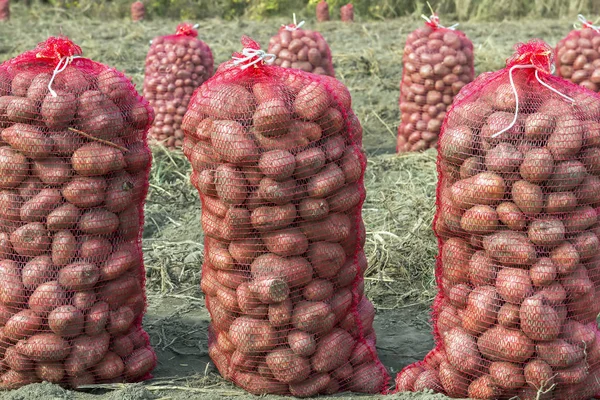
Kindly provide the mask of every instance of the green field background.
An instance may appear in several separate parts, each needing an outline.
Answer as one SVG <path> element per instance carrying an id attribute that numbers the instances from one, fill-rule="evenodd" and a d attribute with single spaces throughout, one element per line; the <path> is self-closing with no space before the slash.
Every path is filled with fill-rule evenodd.
<path id="1" fill-rule="evenodd" d="M 436 11 L 445 16 L 445 20 L 452 18 L 459 21 L 472 20 L 500 20 L 520 18 L 547 18 L 572 17 L 581 13 L 594 20 L 600 13 L 600 0 L 431 0 L 431 5 Z M 245 17 L 255 19 L 260 19 L 265 17 L 291 15 L 294 11 L 300 18 L 309 18 L 314 16 L 315 7 L 319 0 L 144 0 L 149 18 L 165 17 L 187 19 L 197 19 L 215 17 L 230 19 Z M 425 0 L 354 0 L 356 20 L 366 20 L 392 18 L 413 14 L 430 13 Z M 118 17 L 127 17 L 132 0 L 29 0 L 33 5 L 43 3 L 91 16 Z M 349 0 L 329 0 L 332 19 L 339 19 L 339 8 Z M 12 0 L 16 3 L 26 0 Z"/>

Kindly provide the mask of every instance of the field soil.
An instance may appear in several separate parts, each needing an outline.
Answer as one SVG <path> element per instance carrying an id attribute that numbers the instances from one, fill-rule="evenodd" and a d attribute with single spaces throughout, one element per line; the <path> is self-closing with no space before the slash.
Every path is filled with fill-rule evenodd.
<path id="1" fill-rule="evenodd" d="M 430 228 L 435 208 L 436 151 L 398 156 L 393 155 L 398 121 L 398 87 L 402 70 L 402 51 L 407 33 L 424 23 L 419 17 L 386 21 L 349 24 L 334 22 L 317 25 L 314 21 L 307 21 L 306 28 L 320 30 L 331 45 L 337 77 L 348 86 L 353 96 L 353 108 L 364 126 L 364 145 L 369 157 L 365 180 L 368 193 L 363 212 L 367 230 L 366 253 L 369 263 L 366 280 L 366 293 L 378 308 L 375 323 L 379 356 L 390 372 L 390 383 L 401 368 L 422 358 L 433 347 L 428 309 L 435 294 L 434 266 L 437 244 Z M 138 384 L 98 385 L 71 392 L 46 382 L 0 394 L 2 400 L 51 400 L 242 399 L 254 398 L 220 378 L 207 354 L 207 330 L 209 318 L 199 286 L 203 249 L 198 195 L 188 182 L 189 164 L 181 154 L 156 147 L 146 210 L 144 248 L 147 271 L 148 308 L 144 323 L 159 357 L 153 380 Z M 127 20 L 92 19 L 76 12 L 41 7 L 28 10 L 16 3 L 10 23 L 0 23 L 0 62 L 35 46 L 49 35 L 65 34 L 82 46 L 85 56 L 125 71 L 141 89 L 146 54 L 152 37 L 174 32 L 178 21 L 156 20 L 133 24 Z M 459 25 L 475 43 L 475 64 L 477 73 L 501 68 L 516 42 L 539 37 L 553 45 L 571 29 L 572 21 L 528 20 L 492 23 L 466 23 Z M 217 63 L 227 60 L 232 52 L 240 49 L 240 34 L 250 35 L 265 45 L 281 24 L 291 21 L 275 19 L 267 21 L 200 21 L 200 37 L 211 46 Z M 385 397 L 395 399 L 444 399 L 443 395 L 407 393 Z M 334 398 L 378 399 L 383 397 L 342 394 Z"/>

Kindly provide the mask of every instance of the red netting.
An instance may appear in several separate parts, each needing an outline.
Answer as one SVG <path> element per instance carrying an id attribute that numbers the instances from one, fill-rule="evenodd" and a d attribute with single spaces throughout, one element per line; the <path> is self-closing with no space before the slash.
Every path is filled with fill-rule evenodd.
<path id="1" fill-rule="evenodd" d="M 140 1 L 137 1 L 131 4 L 131 18 L 133 22 L 141 21 L 145 19 L 145 14 L 146 12 L 144 3 Z"/>
<path id="2" fill-rule="evenodd" d="M 143 94 L 155 111 L 156 115 L 154 123 L 150 131 L 150 138 L 170 148 L 181 148 L 184 135 L 181 124 L 193 92 L 206 80 L 214 74 L 214 62 L 212 53 L 207 44 L 197 38 L 198 33 L 191 24 L 183 23 L 178 26 L 176 34 L 172 35 L 157 37 L 153 40 L 146 59 L 145 79 L 143 89 Z"/>
<path id="3" fill-rule="evenodd" d="M 592 22 L 588 21 L 579 29 L 574 29 L 563 39 L 558 44 L 556 48 L 557 57 L 556 62 L 558 75 L 573 82 L 596 92 L 600 92 L 600 28 L 592 26 Z"/>
<path id="4" fill-rule="evenodd" d="M 277 34 L 270 39 L 268 51 L 276 56 L 275 64 L 284 68 L 292 68 L 314 73 L 320 75 L 335 76 L 330 48 L 324 38 L 319 32 L 302 29 L 293 24 L 291 24 L 280 28 Z"/>
<path id="5" fill-rule="evenodd" d="M 479 77 L 460 92 L 442 127 L 438 160 L 437 212 L 433 225 L 440 244 L 435 273 L 439 291 L 433 306 L 435 349 L 422 361 L 407 367 L 397 376 L 398 391 L 416 391 L 428 388 L 451 396 L 484 399 L 588 399 L 600 390 L 600 335 L 596 322 L 600 306 L 600 251 L 598 212 L 600 201 L 600 96 L 551 74 L 552 51 L 545 43 L 534 41 L 520 47 L 505 69 Z M 517 98 L 511 86 L 511 73 Z"/>
<path id="6" fill-rule="evenodd" d="M 123 73 L 80 56 L 82 50 L 66 38 L 50 38 L 38 47 L 0 65 L 0 358 L 0 388 L 12 388 L 43 380 L 71 387 L 87 384 L 147 380 L 157 361 L 141 324 L 146 304 L 144 285 L 145 277 L 141 245 L 144 203 L 147 192 L 151 155 L 146 143 L 146 134 L 153 117 L 151 109 Z"/>
<path id="7" fill-rule="evenodd" d="M 388 374 L 375 353 L 374 307 L 364 295 L 363 275 L 367 266 L 364 251 L 365 230 L 361 215 L 365 192 L 363 181 L 366 159 L 362 150 L 360 125 L 351 108 L 351 97 L 344 85 L 332 78 L 260 63 L 243 69 L 258 58 L 248 57 L 240 64 L 229 62 L 219 67 L 217 73 L 196 91 L 184 120 L 185 139 L 184 152 L 193 166 L 192 182 L 202 197 L 202 225 L 206 238 L 201 285 L 212 320 L 210 329 L 209 354 L 222 375 L 252 393 L 290 394 L 301 397 L 346 391 L 377 393 L 387 388 Z M 245 52 L 259 47 L 249 39 L 244 38 Z"/>
<path id="8" fill-rule="evenodd" d="M 349 3 L 346 5 L 341 7 L 340 9 L 340 13 L 341 21 L 346 22 L 353 22 L 354 20 L 354 9 L 353 4 Z"/>
<path id="9" fill-rule="evenodd" d="M 400 96 L 399 105 L 401 113 L 401 122 L 398 129 L 397 152 L 421 151 L 437 146 L 439 132 L 447 110 L 456 95 L 464 85 L 472 81 L 474 77 L 473 46 L 470 40 L 460 31 L 441 27 L 435 13 L 424 27 L 418 29 L 409 34 L 405 46 L 403 58 L 404 69 L 400 86 Z"/>
<path id="10" fill-rule="evenodd" d="M 326 1 L 322 0 L 317 4 L 316 9 L 316 17 L 318 22 L 322 22 L 329 21 L 330 19 L 329 7 Z"/>
<path id="11" fill-rule="evenodd" d="M 10 18 L 10 0 L 0 0 L 0 21 L 8 21 Z"/>

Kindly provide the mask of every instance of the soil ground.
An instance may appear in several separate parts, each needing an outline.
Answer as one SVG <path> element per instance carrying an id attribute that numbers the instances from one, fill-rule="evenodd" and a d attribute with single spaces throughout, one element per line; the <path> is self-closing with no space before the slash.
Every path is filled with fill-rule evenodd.
<path id="1" fill-rule="evenodd" d="M 395 20 L 352 24 L 307 22 L 307 26 L 320 30 L 331 45 L 337 75 L 349 88 L 353 96 L 353 108 L 364 126 L 364 146 L 370 158 L 365 179 L 368 194 L 363 213 L 367 228 L 366 252 L 369 262 L 366 291 L 376 306 L 377 349 L 392 378 L 407 364 L 421 359 L 433 347 L 428 309 L 435 293 L 433 273 L 437 245 L 430 228 L 435 208 L 435 151 L 397 157 L 393 155 L 399 112 L 397 106 L 403 44 L 407 34 L 424 22 L 416 17 Z M 203 251 L 198 195 L 188 182 L 189 165 L 181 154 L 155 148 L 150 191 L 147 203 L 144 247 L 147 272 L 148 309 L 144 323 L 158 355 L 159 363 L 152 380 L 141 384 L 97 386 L 74 392 L 49 384 L 37 384 L 0 394 L 1 400 L 51 400 L 241 399 L 254 398 L 221 379 L 207 356 L 207 329 L 209 318 L 199 286 L 200 269 Z M 86 56 L 125 71 L 141 87 L 148 42 L 155 36 L 174 32 L 177 21 L 157 20 L 134 24 L 126 20 L 102 20 L 59 9 L 37 8 L 27 11 L 17 4 L 13 8 L 13 20 L 0 25 L 0 62 L 31 48 L 49 35 L 66 34 L 81 45 Z M 516 42 L 539 36 L 553 45 L 571 29 L 571 21 L 537 21 L 466 23 L 460 26 L 474 42 L 477 73 L 501 68 Z M 240 49 L 239 37 L 244 32 L 264 44 L 285 20 L 276 19 L 262 22 L 241 20 L 229 22 L 217 20 L 200 21 L 200 37 L 211 46 L 217 63 L 223 62 L 235 51 Z M 444 399 L 441 395 L 408 393 L 390 396 L 394 399 Z M 334 398 L 378 399 L 382 397 L 342 394 Z"/>

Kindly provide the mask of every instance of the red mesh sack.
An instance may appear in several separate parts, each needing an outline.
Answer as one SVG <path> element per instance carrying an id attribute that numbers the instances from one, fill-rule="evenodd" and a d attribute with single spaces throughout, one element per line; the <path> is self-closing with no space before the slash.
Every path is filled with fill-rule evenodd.
<path id="1" fill-rule="evenodd" d="M 214 73 L 214 62 L 212 52 L 206 43 L 197 38 L 198 33 L 191 24 L 183 23 L 178 26 L 176 34 L 157 37 L 153 40 L 146 59 L 145 77 L 143 89 L 143 94 L 155 111 L 156 115 L 154 123 L 150 131 L 150 138 L 170 148 L 180 148 L 183 142 L 184 135 L 181 126 L 182 121 L 194 90 Z"/>
<path id="2" fill-rule="evenodd" d="M 335 76 L 330 49 L 326 41 L 319 32 L 301 29 L 305 21 L 296 24 L 294 15 L 294 23 L 289 25 L 283 25 L 279 30 L 277 34 L 270 38 L 268 52 L 276 56 L 275 64 L 284 68 L 292 68 L 314 73 L 320 75 Z"/>
<path id="3" fill-rule="evenodd" d="M 0 0 L 0 21 L 8 21 L 10 18 L 10 0 Z"/>
<path id="4" fill-rule="evenodd" d="M 261 60 L 269 55 L 262 52 L 254 41 L 244 37 L 244 53 L 234 55 L 236 60 L 220 66 L 216 74 L 196 91 L 184 119 L 184 152 L 192 164 L 191 182 L 198 189 L 202 202 L 201 221 L 205 236 L 205 251 L 201 285 L 211 317 L 209 354 L 222 376 L 254 394 L 269 393 L 302 397 L 346 391 L 377 393 L 387 388 L 388 374 L 375 353 L 374 307 L 364 295 L 363 275 L 367 266 L 364 251 L 365 230 L 361 215 L 365 192 L 363 181 L 366 160 L 360 142 L 360 125 L 351 108 L 350 94 L 343 84 L 332 78 L 264 64 Z"/>
<path id="5" fill-rule="evenodd" d="M 558 44 L 556 50 L 557 57 L 556 64 L 558 71 L 558 75 L 573 82 L 596 92 L 600 91 L 600 27 L 593 25 L 591 21 L 587 21 L 582 15 L 578 15 L 581 23 L 581 28 L 577 28 L 573 30 L 563 39 Z"/>
<path id="6" fill-rule="evenodd" d="M 397 152 L 421 151 L 433 147 L 437 147 L 438 135 L 448 107 L 452 104 L 454 97 L 464 85 L 472 81 L 474 77 L 473 54 L 473 46 L 470 40 L 460 31 L 441 26 L 437 15 L 433 14 L 430 18 L 423 17 L 427 20 L 425 25 L 409 34 L 405 46 L 403 58 L 404 69 L 400 86 L 400 100 L 401 122 L 398 129 Z"/>
<path id="7" fill-rule="evenodd" d="M 132 21 L 136 22 L 141 21 L 145 19 L 145 14 L 146 12 L 144 3 L 140 1 L 137 1 L 131 4 L 131 15 Z"/>
<path id="8" fill-rule="evenodd" d="M 329 21 L 330 19 L 329 6 L 325 0 L 322 0 L 317 4 L 316 9 L 316 17 L 318 22 L 322 22 Z"/>
<path id="9" fill-rule="evenodd" d="M 600 306 L 600 251 L 598 213 L 600 202 L 600 97 L 594 93 L 550 74 L 553 57 L 551 48 L 541 40 L 519 45 L 503 70 L 481 76 L 462 90 L 449 111 L 441 131 L 438 161 L 437 211 L 433 225 L 440 245 L 435 270 L 439 292 L 432 307 L 436 348 L 422 361 L 405 368 L 396 378 L 397 391 L 435 390 L 452 397 L 486 399 L 588 399 L 600 390 L 600 335 L 596 322 Z"/>
<path id="10" fill-rule="evenodd" d="M 349 3 L 346 5 L 341 7 L 340 9 L 340 13 L 341 21 L 346 22 L 353 22 L 354 20 L 354 9 L 353 4 Z"/>
<path id="11" fill-rule="evenodd" d="M 145 380 L 157 362 L 141 324 L 146 304 L 141 237 L 151 155 L 146 143 L 146 134 L 153 117 L 151 108 L 121 72 L 81 56 L 81 49 L 66 38 L 51 37 L 36 48 L 0 65 L 0 355 L 3 359 L 0 380 L 0 388 L 12 388 L 34 382 L 47 381 L 71 387 L 87 384 Z"/>

